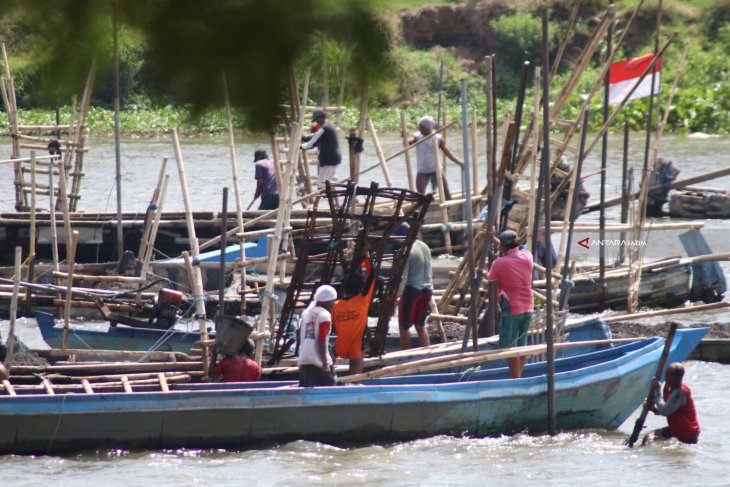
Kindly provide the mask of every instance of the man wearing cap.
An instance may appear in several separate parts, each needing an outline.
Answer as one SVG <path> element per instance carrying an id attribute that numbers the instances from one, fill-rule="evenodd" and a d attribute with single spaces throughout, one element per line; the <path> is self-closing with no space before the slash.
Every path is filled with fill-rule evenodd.
<path id="1" fill-rule="evenodd" d="M 323 285 L 316 289 L 314 298 L 302 315 L 300 325 L 299 334 L 300 348 L 298 361 L 299 373 L 299 387 L 333 386 L 336 378 L 332 359 L 329 353 L 328 345 L 331 328 L 331 312 L 337 298 L 336 290 L 331 285 Z"/>
<path id="2" fill-rule="evenodd" d="M 254 155 L 255 169 L 255 177 L 257 184 L 254 197 L 254 201 L 260 196 L 261 200 L 258 210 L 268 210 L 277 209 L 279 205 L 279 194 L 274 163 L 269 157 L 265 150 L 256 150 Z"/>
<path id="3" fill-rule="evenodd" d="M 325 186 L 325 181 L 334 181 L 336 166 L 340 164 L 342 158 L 338 138 L 337 129 L 332 123 L 328 121 L 327 114 L 323 109 L 316 109 L 313 114 L 312 121 L 317 123 L 319 127 L 313 135 L 302 137 L 302 141 L 306 143 L 301 145 L 301 150 L 309 150 L 316 146 L 319 146 L 319 169 L 318 178 L 316 182 L 317 187 L 321 189 Z"/>
<path id="4" fill-rule="evenodd" d="M 437 184 L 436 175 L 437 170 L 434 152 L 434 140 L 436 140 L 439 148 L 444 154 L 447 157 L 463 168 L 464 164 L 448 148 L 441 134 L 436 134 L 429 139 L 416 146 L 417 171 L 416 180 L 416 187 L 418 192 L 425 193 L 427 186 L 430 180 L 432 189 L 436 188 Z M 434 119 L 430 116 L 423 116 L 419 122 L 419 131 L 409 140 L 409 145 L 413 145 L 424 138 L 432 134 L 435 124 Z M 446 178 L 442 176 L 444 189 L 446 200 L 451 199 L 451 197 Z"/>
<path id="5" fill-rule="evenodd" d="M 488 281 L 498 281 L 499 304 L 500 308 L 499 333 L 499 348 L 506 348 L 527 345 L 527 332 L 531 322 L 533 307 L 532 282 L 533 260 L 532 254 L 527 250 L 520 250 L 517 233 L 512 230 L 505 230 L 500 234 L 498 239 L 494 237 L 494 232 L 491 228 L 487 234 L 495 243 L 499 244 L 502 255 L 494 261 L 487 275 Z M 526 356 L 507 359 L 511 375 L 515 379 L 521 377 L 526 361 Z M 479 273 L 483 275 L 484 271 L 479 268 Z"/>

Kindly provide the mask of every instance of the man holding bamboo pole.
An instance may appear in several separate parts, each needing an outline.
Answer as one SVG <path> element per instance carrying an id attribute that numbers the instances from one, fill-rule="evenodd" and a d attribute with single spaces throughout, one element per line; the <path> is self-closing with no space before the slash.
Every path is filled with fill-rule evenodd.
<path id="1" fill-rule="evenodd" d="M 432 189 L 437 187 L 437 169 L 433 145 L 435 140 L 438 148 L 442 151 L 444 155 L 460 166 L 463 170 L 464 163 L 455 156 L 447 146 L 441 134 L 436 134 L 428 140 L 420 144 L 416 148 L 417 164 L 416 187 L 417 191 L 425 194 L 429 181 L 430 181 Z M 431 135 L 433 131 L 435 123 L 434 119 L 429 116 L 423 116 L 419 122 L 419 130 L 409 141 L 409 145 L 416 144 L 418 141 Z M 445 196 L 448 201 L 451 197 L 445 176 L 441 174 Z"/>
<path id="2" fill-rule="evenodd" d="M 532 292 L 533 257 L 529 251 L 520 249 L 517 233 L 512 230 L 504 230 L 497 239 L 494 234 L 494 229 L 490 228 L 486 235 L 499 245 L 502 255 L 493 262 L 488 274 L 479 267 L 476 272 L 491 281 L 498 281 L 498 287 L 500 312 L 499 327 L 499 348 L 505 348 L 527 345 L 527 332 L 530 327 L 534 302 Z M 520 378 L 526 363 L 527 356 L 520 356 L 507 359 L 512 378 Z"/>

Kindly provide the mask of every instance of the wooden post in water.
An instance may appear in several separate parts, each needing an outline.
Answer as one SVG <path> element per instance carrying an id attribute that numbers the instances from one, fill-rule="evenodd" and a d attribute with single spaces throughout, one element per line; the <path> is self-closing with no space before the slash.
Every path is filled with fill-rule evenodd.
<path id="1" fill-rule="evenodd" d="M 410 155 L 410 151 L 406 150 L 404 154 L 405 154 L 405 158 L 407 174 L 408 184 L 410 190 L 415 192 L 414 176 L 412 167 L 412 163 Z M 405 113 L 402 109 L 400 112 L 401 128 L 401 132 L 403 141 L 403 145 L 404 149 L 408 148 L 410 139 L 407 125 Z"/>
<path id="2" fill-rule="evenodd" d="M 656 92 L 655 86 L 656 78 L 656 65 L 652 67 L 649 104 L 647 114 L 646 138 L 644 160 L 643 170 L 645 174 L 649 169 L 649 158 L 651 143 L 651 138 L 652 126 L 654 122 L 654 99 Z M 661 24 L 663 5 L 663 0 L 659 0 L 656 18 L 655 43 L 653 52 L 655 57 L 659 56 L 659 41 L 661 29 Z"/>
<path id="3" fill-rule="evenodd" d="M 485 122 L 486 150 L 487 162 L 486 166 L 487 186 L 487 194 L 491 196 L 494 192 L 495 188 L 496 167 L 495 154 L 493 148 L 495 139 L 493 134 L 496 129 L 492 115 L 492 108 L 495 104 L 493 80 L 492 74 L 493 66 L 493 56 L 485 56 L 486 66 L 485 82 L 486 88 L 486 118 Z"/>
<path id="4" fill-rule="evenodd" d="M 61 208 L 63 213 L 64 223 L 65 242 L 66 252 L 66 259 L 68 262 L 68 258 L 71 235 L 71 228 L 66 185 L 66 175 L 64 162 L 59 159 L 58 163 L 59 173 L 59 196 L 61 199 Z"/>
<path id="5" fill-rule="evenodd" d="M 30 211 L 29 253 L 28 258 L 28 282 L 33 282 L 34 278 L 34 264 L 36 252 L 36 194 L 37 186 L 36 182 L 37 168 L 35 151 L 31 151 L 31 188 Z M 28 304 L 30 307 L 30 292 L 28 292 Z M 52 172 L 52 166 L 49 166 L 49 171 Z"/>
<path id="6" fill-rule="evenodd" d="M 622 225 L 628 223 L 628 208 L 629 200 L 628 177 L 629 136 L 630 136 L 628 121 L 624 121 L 623 140 L 622 176 L 621 187 L 621 214 L 620 219 Z M 623 264 L 626 254 L 626 245 L 620 244 L 619 255 L 617 264 Z M 626 232 L 622 231 L 620 235 L 621 242 L 626 241 Z M 605 204 L 605 200 L 601 205 L 603 207 Z"/>
<path id="7" fill-rule="evenodd" d="M 472 113 L 471 120 L 471 145 L 472 167 L 472 193 L 476 198 L 479 194 L 479 184 L 478 161 L 478 142 L 477 144 L 478 130 L 477 117 L 476 113 Z M 479 208 L 472 210 L 472 217 L 478 216 L 479 212 Z"/>
<path id="8" fill-rule="evenodd" d="M 439 196 L 439 202 L 442 224 L 442 231 L 444 238 L 444 244 L 447 254 L 451 255 L 452 253 L 451 236 L 449 226 L 449 221 L 448 208 L 444 204 L 447 200 L 446 192 L 444 186 L 445 176 L 443 172 L 443 166 L 440 161 L 438 138 L 433 137 L 432 141 L 432 145 L 436 170 L 436 177 Z"/>
<path id="9" fill-rule="evenodd" d="M 571 193 L 569 200 L 570 205 L 566 205 L 566 214 L 569 214 L 570 229 L 567 235 L 567 245 L 565 253 L 565 261 L 562 270 L 562 279 L 559 300 L 559 310 L 563 310 L 568 306 L 568 302 L 570 289 L 567 283 L 568 275 L 570 271 L 570 260 L 571 246 L 575 222 L 577 218 L 577 203 L 582 166 L 586 155 L 584 152 L 586 140 L 586 135 L 589 128 L 589 111 L 585 109 L 581 132 L 581 136 L 580 147 L 577 161 L 574 170 L 574 177 L 572 182 Z M 546 260 L 552 260 L 550 254 L 546 254 Z M 546 280 L 551 281 L 550 276 L 546 273 Z M 558 257 L 558 265 L 561 263 Z M 565 232 L 565 221 L 564 226 L 563 232 Z M 560 266 L 557 271 L 560 272 Z"/>
<path id="10" fill-rule="evenodd" d="M 463 145 L 464 169 L 464 182 L 465 206 L 468 210 L 467 227 L 467 247 L 468 273 L 470 285 L 471 299 L 469 307 L 469 326 L 471 330 L 473 341 L 473 351 L 478 351 L 478 323 L 479 291 L 478 279 L 475 273 L 474 235 L 473 231 L 471 178 L 469 165 L 471 162 L 469 156 L 469 129 L 467 125 L 468 113 L 466 80 L 462 78 L 460 81 L 461 97 Z"/>
<path id="11" fill-rule="evenodd" d="M 227 119 L 228 123 L 229 149 L 231 160 L 231 165 L 233 188 L 235 198 L 237 223 L 240 234 L 245 232 L 243 221 L 242 206 L 238 176 L 238 172 L 232 116 L 226 77 L 224 72 L 223 78 Z M 245 262 L 246 258 L 245 245 L 245 237 L 242 235 L 239 236 L 241 262 Z M 241 268 L 241 281 L 245 290 L 246 272 L 245 265 Z M 245 298 L 241 300 L 242 312 L 246 311 L 246 302 Z M 272 143 L 272 147 L 278 147 L 275 134 Z M 227 188 L 224 188 L 224 195 L 227 209 Z M 308 168 L 308 162 L 304 160 L 306 168 Z M 227 226 L 223 233 L 227 234 Z M 276 160 L 274 166 L 278 167 Z"/>
<path id="12" fill-rule="evenodd" d="M 538 94 L 540 93 L 541 69 L 538 65 L 535 69 L 533 93 L 534 93 L 533 121 L 531 128 L 533 132 L 532 136 L 533 152 L 531 159 L 530 194 L 531 195 L 528 208 L 528 218 L 526 228 L 526 239 L 529 250 L 534 254 L 535 248 L 534 232 L 535 228 L 534 222 L 536 218 L 535 214 L 537 179 L 537 158 L 539 142 L 539 127 L 540 99 Z"/>
<path id="13" fill-rule="evenodd" d="M 550 79 L 545 75 L 542 80 L 543 84 L 542 96 L 543 106 L 543 144 L 541 161 L 543 174 L 545 227 L 545 252 L 548 257 L 546 261 L 546 316 L 545 320 L 547 352 L 547 401 L 548 405 L 547 412 L 548 434 L 556 435 L 555 368 L 552 304 L 552 266 L 551 251 L 552 247 L 551 238 L 551 203 L 550 180 L 550 116 L 549 95 Z M 542 68 L 545 73 L 549 73 L 549 55 L 548 12 L 546 7 L 542 12 L 542 30 L 543 36 L 542 43 Z"/>
<path id="14" fill-rule="evenodd" d="M 5 364 L 11 364 L 14 349 L 15 339 L 15 326 L 17 315 L 19 292 L 21 277 L 22 249 L 19 245 L 15 247 L 14 266 L 14 276 L 13 291 L 11 299 L 8 336 L 6 344 L 7 348 L 7 355 L 5 360 Z"/>
<path id="15" fill-rule="evenodd" d="M 77 230 L 74 230 L 68 238 L 67 236 L 67 281 L 66 298 L 64 304 L 64 321 L 63 344 L 63 350 L 68 350 L 68 337 L 70 320 L 72 293 L 75 256 L 79 233 Z"/>
<path id="16" fill-rule="evenodd" d="M 606 188 L 607 155 L 608 145 L 608 131 L 605 131 L 602 138 L 601 163 L 600 186 L 600 195 L 601 207 L 599 219 L 599 238 L 601 242 L 605 242 L 605 210 Z M 601 308 L 605 307 L 606 291 L 605 271 L 606 261 L 606 251 L 605 247 L 602 243 L 599 247 L 599 305 Z M 604 124 L 608 121 L 609 115 L 610 75 L 610 68 L 606 73 L 604 82 L 603 119 Z M 607 36 L 607 59 L 610 60 L 612 56 L 612 42 L 614 21 L 612 20 L 608 27 Z"/>
<path id="17" fill-rule="evenodd" d="M 121 140 L 120 115 L 120 87 L 119 64 L 118 31 L 116 6 L 118 2 L 113 2 L 112 7 L 113 41 L 114 61 L 114 119 L 115 159 L 117 218 L 116 226 L 117 248 L 118 259 L 121 260 L 124 250 L 123 228 L 122 219 L 121 154 L 120 144 Z M 79 129 L 83 132 L 83 126 Z M 74 210 L 76 201 L 74 200 Z M 82 156 L 79 153 L 77 157 Z M 77 187 L 74 192 L 78 191 Z"/>
<path id="18" fill-rule="evenodd" d="M 58 273 L 59 270 L 58 241 L 56 223 L 56 215 L 55 196 L 54 179 L 53 175 L 54 171 L 54 160 L 52 159 L 49 165 L 49 181 L 48 185 L 49 189 L 49 208 L 50 220 L 51 242 L 53 265 L 53 270 Z"/>

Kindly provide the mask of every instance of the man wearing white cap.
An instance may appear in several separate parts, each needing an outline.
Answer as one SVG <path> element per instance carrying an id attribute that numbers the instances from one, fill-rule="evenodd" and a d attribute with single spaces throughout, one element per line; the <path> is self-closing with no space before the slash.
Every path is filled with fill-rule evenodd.
<path id="1" fill-rule="evenodd" d="M 432 189 L 437 186 L 436 174 L 437 170 L 433 144 L 435 139 L 443 154 L 463 168 L 465 164 L 455 156 L 446 145 L 441 134 L 435 134 L 430 139 L 423 142 L 416 146 L 417 169 L 416 182 L 417 191 L 424 194 L 430 180 Z M 412 145 L 424 138 L 432 134 L 435 124 L 434 119 L 430 116 L 423 116 L 419 122 L 419 132 L 415 133 L 413 138 L 409 141 L 409 145 Z M 445 195 L 447 200 L 451 198 L 446 179 L 442 174 Z"/>
<path id="2" fill-rule="evenodd" d="M 331 311 L 337 298 L 337 291 L 331 285 L 322 285 L 316 290 L 314 298 L 302 315 L 299 332 L 300 349 L 298 361 L 299 373 L 299 387 L 331 386 L 335 384 L 335 372 L 332 359 L 329 353 L 328 346 L 331 329 Z"/>

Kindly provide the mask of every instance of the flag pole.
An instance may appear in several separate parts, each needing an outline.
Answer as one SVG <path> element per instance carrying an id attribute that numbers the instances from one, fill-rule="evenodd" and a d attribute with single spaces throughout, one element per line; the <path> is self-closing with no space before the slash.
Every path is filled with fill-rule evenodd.
<path id="1" fill-rule="evenodd" d="M 658 60 L 652 71 L 651 82 L 651 89 L 647 116 L 646 139 L 644 160 L 643 173 L 645 176 L 648 169 L 652 127 L 654 119 L 654 103 L 656 75 Z M 655 58 L 658 54 L 659 50 L 659 42 L 661 26 L 661 22 L 663 7 L 663 0 L 659 0 L 656 21 L 655 46 L 654 53 Z M 657 103 L 657 109 L 659 104 Z"/>

